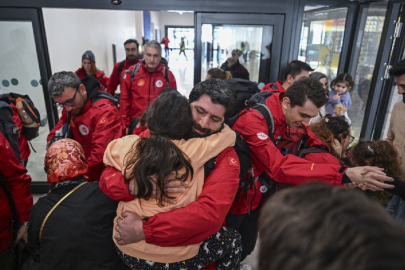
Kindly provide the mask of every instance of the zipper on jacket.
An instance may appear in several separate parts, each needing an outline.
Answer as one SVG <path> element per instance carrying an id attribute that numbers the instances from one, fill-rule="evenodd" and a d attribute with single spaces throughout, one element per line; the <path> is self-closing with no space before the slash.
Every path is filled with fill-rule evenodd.
<path id="1" fill-rule="evenodd" d="M 151 81 L 152 73 L 149 72 L 150 79 L 149 80 L 149 85 L 148 100 L 148 107 L 150 105 L 150 101 L 151 87 Z"/>
<path id="2" fill-rule="evenodd" d="M 155 93 L 155 80 L 154 78 L 153 85 L 153 93 Z"/>

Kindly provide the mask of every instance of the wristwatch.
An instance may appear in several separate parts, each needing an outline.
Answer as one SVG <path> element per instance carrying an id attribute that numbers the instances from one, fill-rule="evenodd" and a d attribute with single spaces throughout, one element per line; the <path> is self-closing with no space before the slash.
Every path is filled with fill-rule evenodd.
<path id="1" fill-rule="evenodd" d="M 30 221 L 25 221 L 27 222 L 22 222 L 22 226 L 27 226 L 28 228 L 29 222 Z"/>

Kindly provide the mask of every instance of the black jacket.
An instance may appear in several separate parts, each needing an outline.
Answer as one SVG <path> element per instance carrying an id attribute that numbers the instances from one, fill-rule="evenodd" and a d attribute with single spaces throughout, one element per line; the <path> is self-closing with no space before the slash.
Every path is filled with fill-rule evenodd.
<path id="1" fill-rule="evenodd" d="M 39 199 L 37 203 L 32 207 L 30 214 L 30 223 L 28 231 L 28 239 L 30 248 L 34 254 L 39 252 L 41 269 L 75 270 L 108 269 L 129 269 L 119 257 L 112 239 L 113 223 L 116 213 L 118 202 L 111 199 L 100 190 L 97 182 L 87 183 L 80 187 L 60 204 L 52 213 L 49 217 L 42 231 L 41 244 L 39 241 L 39 233 L 41 225 L 45 217 L 53 206 L 64 196 L 80 183 L 75 182 L 52 189 L 47 195 Z"/>

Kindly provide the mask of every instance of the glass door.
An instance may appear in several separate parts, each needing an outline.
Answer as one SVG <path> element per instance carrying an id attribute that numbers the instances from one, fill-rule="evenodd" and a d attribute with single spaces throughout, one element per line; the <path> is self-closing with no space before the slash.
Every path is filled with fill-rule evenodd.
<path id="1" fill-rule="evenodd" d="M 238 65 L 238 72 L 233 73 L 233 77 L 248 79 L 258 83 L 264 83 L 273 82 L 278 79 L 281 55 L 281 49 L 282 39 L 273 37 L 282 37 L 282 30 L 284 22 L 284 15 L 250 14 L 227 14 L 197 13 L 196 26 L 196 56 L 200 55 L 202 57 L 196 57 L 195 79 L 195 83 L 205 79 L 208 70 L 212 68 L 230 67 Z"/>
<path id="2" fill-rule="evenodd" d="M 28 158 L 27 170 L 33 181 L 32 188 L 33 192 L 45 192 L 50 188 L 46 181 L 46 176 L 43 162 L 46 150 L 46 138 L 51 127 L 55 124 L 56 116 L 56 111 L 48 94 L 47 84 L 50 72 L 49 63 L 45 54 L 44 43 L 38 11 L 35 9 L 22 9 L 2 8 L 0 11 L 0 45 L 2 49 L 0 53 L 0 93 L 7 93 L 11 92 L 25 95 L 28 94 L 33 101 L 40 114 L 42 126 L 39 129 L 39 136 L 32 140 L 30 148 L 31 153 Z"/>

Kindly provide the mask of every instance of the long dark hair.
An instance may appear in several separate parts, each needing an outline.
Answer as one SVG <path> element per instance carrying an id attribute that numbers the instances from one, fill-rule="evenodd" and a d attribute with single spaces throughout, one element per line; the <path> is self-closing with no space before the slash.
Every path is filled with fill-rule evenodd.
<path id="1" fill-rule="evenodd" d="M 154 184 L 149 178 L 149 176 L 156 174 L 157 178 L 156 186 L 160 194 L 157 200 L 159 206 L 163 206 L 162 201 L 164 197 L 170 198 L 165 190 L 164 178 L 174 171 L 176 174 L 176 178 L 184 182 L 189 178 L 193 177 L 193 169 L 188 158 L 170 139 L 178 140 L 187 136 L 191 128 L 192 118 L 191 110 L 188 102 L 186 98 L 177 93 L 166 93 L 158 96 L 156 99 L 146 111 L 142 117 L 150 131 L 150 138 L 140 138 L 137 142 L 132 145 L 131 149 L 125 157 L 124 164 L 126 171 L 128 167 L 133 166 L 129 174 L 124 176 L 126 184 L 134 177 L 137 183 L 138 191 L 137 197 L 147 199 L 151 196 Z M 179 172 L 183 169 L 185 169 L 184 173 Z"/>

